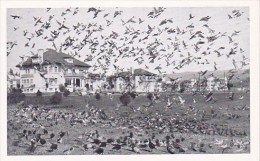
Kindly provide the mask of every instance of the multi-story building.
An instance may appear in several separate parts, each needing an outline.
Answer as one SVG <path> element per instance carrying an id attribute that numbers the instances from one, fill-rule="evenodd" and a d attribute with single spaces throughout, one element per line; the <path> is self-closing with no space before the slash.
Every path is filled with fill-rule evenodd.
<path id="1" fill-rule="evenodd" d="M 16 66 L 20 69 L 20 73 L 21 87 L 25 93 L 34 93 L 38 91 L 45 92 L 52 92 L 59 91 L 59 86 L 62 85 L 66 87 L 71 92 L 77 89 L 85 88 L 86 81 L 87 79 L 85 75 L 88 71 L 91 66 L 83 62 L 78 60 L 67 54 L 50 49 L 42 53 L 29 57 L 24 61 L 22 58 L 22 62 Z"/>
<path id="2" fill-rule="evenodd" d="M 161 92 L 162 90 L 162 86 L 161 81 L 158 81 L 159 78 L 158 75 L 155 74 L 140 68 L 134 70 L 134 81 L 135 91 L 138 92 Z"/>
<path id="3" fill-rule="evenodd" d="M 114 87 L 114 91 L 117 92 L 126 91 L 145 92 L 161 92 L 162 90 L 161 86 L 161 81 L 158 81 L 159 77 L 159 76 L 155 74 L 140 68 L 137 69 L 118 73 L 111 77 L 113 81 Z"/>
<path id="4" fill-rule="evenodd" d="M 213 76 L 212 76 L 208 78 L 207 79 L 207 85 L 206 90 L 209 91 L 225 91 L 229 89 L 227 87 L 228 81 L 226 77 L 222 78 L 217 78 Z"/>

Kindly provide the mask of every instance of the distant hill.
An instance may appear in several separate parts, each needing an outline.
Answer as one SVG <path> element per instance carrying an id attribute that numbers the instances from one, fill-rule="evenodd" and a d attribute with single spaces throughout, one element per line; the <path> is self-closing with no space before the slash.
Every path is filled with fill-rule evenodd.
<path id="1" fill-rule="evenodd" d="M 219 78 L 224 78 L 224 75 L 228 76 L 229 75 L 232 73 L 234 74 L 234 76 L 232 80 L 234 81 L 238 80 L 238 81 L 242 80 L 246 80 L 250 78 L 250 69 L 245 69 L 243 70 L 230 70 L 212 71 L 207 71 L 207 73 L 202 77 L 207 77 L 212 74 L 216 77 Z M 184 72 L 182 73 L 166 74 L 166 81 L 171 80 L 168 78 L 176 78 L 181 77 L 181 80 L 189 80 L 195 78 L 199 79 L 199 72 Z"/>

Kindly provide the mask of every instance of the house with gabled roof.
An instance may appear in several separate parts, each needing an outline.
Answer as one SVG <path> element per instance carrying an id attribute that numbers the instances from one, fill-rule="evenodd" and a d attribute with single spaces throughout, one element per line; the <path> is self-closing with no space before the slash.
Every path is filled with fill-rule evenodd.
<path id="1" fill-rule="evenodd" d="M 26 60 L 22 60 L 17 66 L 20 70 L 20 75 L 21 87 L 24 93 L 34 93 L 38 91 L 45 92 L 52 92 L 59 91 L 59 85 L 63 85 L 71 92 L 78 89 L 83 89 L 85 86 L 87 78 L 86 79 L 86 74 L 91 66 L 67 54 L 50 49 L 45 50 L 47 51 L 29 57 L 28 56 Z"/>
<path id="2" fill-rule="evenodd" d="M 146 70 L 139 68 L 137 69 L 130 69 L 130 71 L 126 71 L 114 74 L 114 83 L 115 85 L 114 90 L 117 92 L 127 91 L 144 92 L 158 92 L 162 90 L 161 87 L 161 82 L 157 80 L 159 80 L 159 76 Z"/>
<path id="3" fill-rule="evenodd" d="M 134 81 L 135 91 L 138 92 L 159 92 L 163 89 L 161 87 L 162 85 L 160 81 L 157 80 L 159 80 L 159 76 L 156 74 L 150 72 L 146 70 L 139 68 L 137 69 L 135 69 L 133 73 L 134 75 Z"/>

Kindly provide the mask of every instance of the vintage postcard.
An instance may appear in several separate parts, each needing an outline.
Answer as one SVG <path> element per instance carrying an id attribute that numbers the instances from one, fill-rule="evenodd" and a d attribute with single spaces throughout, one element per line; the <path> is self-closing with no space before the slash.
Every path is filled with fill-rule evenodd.
<path id="1" fill-rule="evenodd" d="M 1 94 L 2 105 L 1 110 L 1 156 L 5 160 L 27 160 L 36 158 L 53 160 L 57 157 L 74 160 L 78 158 L 101 160 L 109 159 L 113 160 L 125 158 L 131 160 L 149 158 L 153 160 L 170 159 L 188 159 L 192 157 L 196 160 L 208 159 L 241 160 L 259 160 L 259 36 L 259 10 L 257 1 L 241 1 L 240 3 L 216 1 L 182 1 L 152 1 L 132 2 L 128 1 L 64 2 L 59 1 L 49 2 L 2 2 L 1 14 L 2 30 L 1 53 L 2 75 L 1 88 L 4 94 Z"/>

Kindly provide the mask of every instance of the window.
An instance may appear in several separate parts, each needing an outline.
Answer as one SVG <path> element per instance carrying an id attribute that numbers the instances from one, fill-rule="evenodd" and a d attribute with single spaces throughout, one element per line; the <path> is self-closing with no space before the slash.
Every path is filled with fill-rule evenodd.
<path id="1" fill-rule="evenodd" d="M 50 74 L 52 71 L 52 67 L 50 65 L 49 70 Z"/>
<path id="2" fill-rule="evenodd" d="M 57 84 L 57 78 L 55 78 L 54 81 L 55 84 Z"/>
<path id="3" fill-rule="evenodd" d="M 61 72 L 61 67 L 58 67 L 58 71 Z"/>
<path id="4" fill-rule="evenodd" d="M 34 84 L 33 83 L 33 79 L 30 79 L 30 85 Z"/>
<path id="5" fill-rule="evenodd" d="M 30 73 L 30 69 L 25 69 L 25 73 L 28 74 Z"/>
<path id="6" fill-rule="evenodd" d="M 49 84 L 52 85 L 53 85 L 53 79 L 49 78 Z"/>
<path id="7" fill-rule="evenodd" d="M 36 69 L 34 69 L 34 73 L 36 73 Z"/>
<path id="8" fill-rule="evenodd" d="M 45 66 L 44 69 L 47 73 L 47 66 Z"/>
<path id="9" fill-rule="evenodd" d="M 57 73 L 58 72 L 58 68 L 57 65 L 54 69 L 54 72 Z"/>
<path id="10" fill-rule="evenodd" d="M 30 89 L 30 92 L 33 92 L 33 89 Z"/>
<path id="11" fill-rule="evenodd" d="M 71 78 L 66 79 L 65 81 L 67 85 L 71 85 Z"/>
<path id="12" fill-rule="evenodd" d="M 49 88 L 49 91 L 52 91 L 53 89 L 54 88 Z"/>

